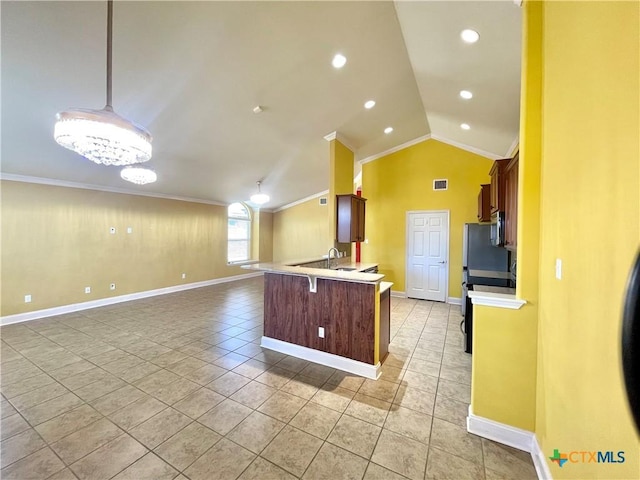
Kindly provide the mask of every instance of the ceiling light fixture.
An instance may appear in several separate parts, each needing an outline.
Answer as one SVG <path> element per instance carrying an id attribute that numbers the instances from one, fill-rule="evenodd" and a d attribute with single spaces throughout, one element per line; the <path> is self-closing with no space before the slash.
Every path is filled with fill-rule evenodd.
<path id="1" fill-rule="evenodd" d="M 260 188 L 261 182 L 259 181 L 257 182 L 258 192 L 259 193 L 252 195 L 249 200 L 255 204 L 260 205 L 267 203 L 270 199 L 269 195 L 262 193 L 261 192 Z"/>
<path id="2" fill-rule="evenodd" d="M 121 178 L 132 183 L 139 185 L 143 185 L 157 181 L 157 174 L 152 170 L 147 168 L 134 166 L 127 166 L 120 171 Z"/>
<path id="3" fill-rule="evenodd" d="M 364 106 L 366 109 L 370 109 L 374 107 L 376 104 L 377 103 L 373 100 L 368 100 L 370 101 L 365 102 Z"/>
<path id="4" fill-rule="evenodd" d="M 339 69 L 343 67 L 346 64 L 347 60 L 345 56 L 341 54 L 337 53 L 334 57 L 332 61 L 332 64 L 334 68 Z"/>
<path id="5" fill-rule="evenodd" d="M 467 124 L 465 123 L 463 123 L 459 126 L 464 130 L 470 130 L 471 127 Z"/>
<path id="6" fill-rule="evenodd" d="M 477 42 L 479 38 L 479 34 L 476 30 L 466 29 L 461 32 L 461 39 L 467 43 L 473 43 Z"/>
<path id="7" fill-rule="evenodd" d="M 107 5 L 107 92 L 106 105 L 102 110 L 74 109 L 58 113 L 54 131 L 54 138 L 58 144 L 77 153 L 98 164 L 109 165 L 127 165 L 149 161 L 152 154 L 152 137 L 146 129 L 120 116 L 113 111 L 112 102 L 112 46 L 113 0 L 108 0 Z"/>
<path id="8" fill-rule="evenodd" d="M 461 98 L 466 99 L 470 99 L 474 96 L 473 95 L 470 91 L 465 90 L 461 90 L 459 94 Z"/>
<path id="9" fill-rule="evenodd" d="M 387 134 L 391 133 L 393 130 L 393 128 L 392 127 L 388 127 L 384 129 L 384 133 Z"/>

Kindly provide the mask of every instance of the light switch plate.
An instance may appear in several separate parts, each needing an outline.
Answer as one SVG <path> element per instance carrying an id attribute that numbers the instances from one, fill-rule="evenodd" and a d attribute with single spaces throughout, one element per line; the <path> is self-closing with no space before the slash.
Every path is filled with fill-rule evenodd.
<path id="1" fill-rule="evenodd" d="M 560 280 L 562 277 L 562 260 L 560 259 L 556 259 L 555 268 L 555 274 L 556 278 Z"/>
<path id="2" fill-rule="evenodd" d="M 325 338 L 325 331 L 324 327 L 320 327 L 319 326 L 318 331 L 319 338 Z"/>
<path id="3" fill-rule="evenodd" d="M 24 298 L 25 302 L 26 303 L 30 303 L 32 301 L 32 297 L 29 293 L 27 296 L 26 294 Z"/>

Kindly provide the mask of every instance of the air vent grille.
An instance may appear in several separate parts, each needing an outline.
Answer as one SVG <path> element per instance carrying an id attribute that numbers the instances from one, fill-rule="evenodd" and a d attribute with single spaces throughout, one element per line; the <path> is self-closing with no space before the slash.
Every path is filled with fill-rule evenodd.
<path id="1" fill-rule="evenodd" d="M 434 179 L 433 182 L 433 190 L 447 190 L 448 188 L 448 180 L 446 179 Z"/>
<path id="2" fill-rule="evenodd" d="M 327 205 L 327 197 L 320 197 L 319 200 L 319 205 Z"/>

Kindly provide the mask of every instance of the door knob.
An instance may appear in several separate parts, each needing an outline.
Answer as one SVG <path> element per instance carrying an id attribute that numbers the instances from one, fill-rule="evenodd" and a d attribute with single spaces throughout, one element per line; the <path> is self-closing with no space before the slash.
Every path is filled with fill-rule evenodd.
<path id="1" fill-rule="evenodd" d="M 445 264 L 447 262 L 445 261 L 441 261 L 437 263 L 441 264 Z"/>

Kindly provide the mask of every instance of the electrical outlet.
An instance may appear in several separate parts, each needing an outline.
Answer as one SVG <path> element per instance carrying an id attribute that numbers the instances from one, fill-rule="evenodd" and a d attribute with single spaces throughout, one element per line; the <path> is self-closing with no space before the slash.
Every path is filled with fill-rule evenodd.
<path id="1" fill-rule="evenodd" d="M 560 280 L 562 277 L 562 260 L 560 259 L 556 259 L 555 268 L 555 275 L 558 280 Z"/>
<path id="2" fill-rule="evenodd" d="M 181 277 L 182 279 L 186 279 L 186 273 L 182 273 Z"/>
<path id="3" fill-rule="evenodd" d="M 24 296 L 24 299 L 25 303 L 30 303 L 32 301 L 32 297 L 31 294 L 28 294 Z"/>
<path id="4" fill-rule="evenodd" d="M 319 338 L 325 338 L 325 331 L 324 327 L 320 327 L 319 326 L 318 331 Z"/>
<path id="5" fill-rule="evenodd" d="M 84 291 L 86 295 L 87 294 L 91 293 L 91 287 L 85 287 Z"/>
<path id="6" fill-rule="evenodd" d="M 127 234 L 131 234 L 133 230 L 132 227 L 127 227 Z"/>
<path id="7" fill-rule="evenodd" d="M 110 290 L 114 290 L 116 289 L 116 285 L 115 283 L 111 283 L 110 286 Z"/>
<path id="8" fill-rule="evenodd" d="M 114 227 L 110 227 L 109 231 L 111 235 L 112 234 L 116 234 L 116 228 Z"/>

